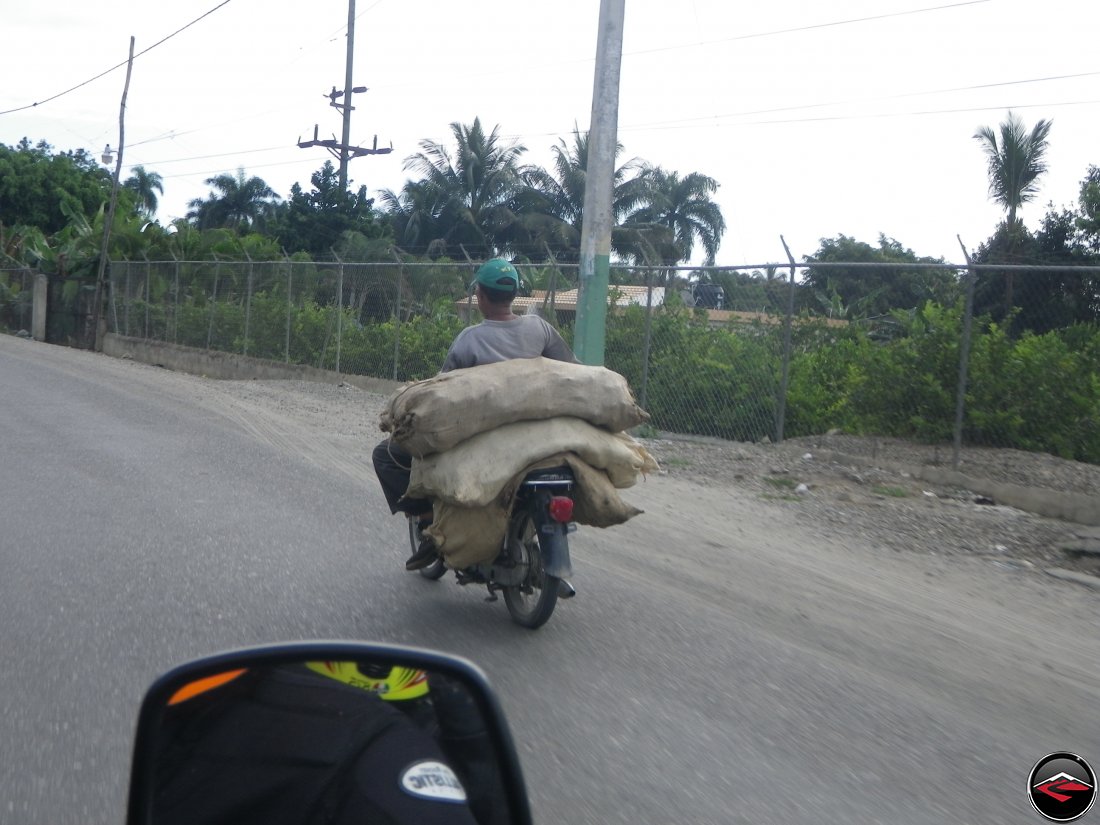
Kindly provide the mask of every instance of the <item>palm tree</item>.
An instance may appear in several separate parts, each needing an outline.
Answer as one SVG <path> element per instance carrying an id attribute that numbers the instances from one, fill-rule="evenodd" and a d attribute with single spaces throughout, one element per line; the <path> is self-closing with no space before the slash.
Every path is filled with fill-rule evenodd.
<path id="1" fill-rule="evenodd" d="M 272 211 L 279 197 L 260 177 L 246 177 L 244 169 L 240 167 L 236 176 L 225 174 L 206 179 L 205 183 L 215 189 L 205 200 L 196 199 L 189 202 L 190 210 L 187 214 L 187 218 L 196 222 L 200 229 L 226 227 L 241 232 L 260 227 Z"/>
<path id="2" fill-rule="evenodd" d="M 639 176 L 644 183 L 644 204 L 629 215 L 623 226 L 661 226 L 671 231 L 672 243 L 661 243 L 662 264 L 671 266 L 691 258 L 697 239 L 705 251 L 704 265 L 713 265 L 726 225 L 719 207 L 710 197 L 719 187 L 714 179 L 699 173 L 691 173 L 681 178 L 677 172 L 667 172 L 659 167 L 646 167 Z"/>
<path id="3" fill-rule="evenodd" d="M 434 215 L 443 239 L 450 244 L 468 244 L 486 257 L 497 252 L 498 243 L 515 220 L 515 215 L 509 204 L 521 185 L 518 162 L 525 149 L 522 145 L 504 143 L 499 134 L 499 125 L 487 135 L 478 119 L 468 126 L 457 122 L 450 124 L 455 143 L 454 151 L 440 143 L 428 140 L 420 141 L 422 151 L 406 159 L 404 169 L 421 174 L 422 200 L 434 205 Z"/>
<path id="4" fill-rule="evenodd" d="M 147 171 L 142 165 L 133 167 L 130 177 L 122 184 L 125 188 L 135 193 L 138 197 L 139 202 L 138 207 L 145 217 L 153 218 L 157 210 L 158 204 L 157 193 L 163 194 L 163 178 L 159 173 Z"/>
<path id="5" fill-rule="evenodd" d="M 558 253 L 559 258 L 577 260 L 583 217 L 589 144 L 589 134 L 574 129 L 572 146 L 562 138 L 554 148 L 554 174 L 535 166 L 523 168 L 522 174 L 526 187 L 518 196 L 516 209 L 520 225 L 535 237 L 531 239 L 544 242 Z M 644 182 L 638 177 L 628 177 L 630 173 L 643 166 L 639 160 L 634 159 L 616 167 L 613 177 L 612 212 L 617 223 L 643 202 L 645 191 Z M 616 226 L 612 236 L 612 249 L 622 257 L 636 257 L 637 233 L 633 230 L 622 231 Z M 616 156 L 623 150 L 620 143 L 616 148 Z"/>
<path id="6" fill-rule="evenodd" d="M 409 251 L 423 252 L 440 239 L 440 204 L 435 192 L 423 181 L 408 180 L 399 192 L 387 189 L 381 191 L 379 196 L 381 207 L 388 217 L 397 244 Z"/>
<path id="7" fill-rule="evenodd" d="M 999 125 L 999 136 L 991 127 L 983 126 L 972 136 L 980 143 L 988 161 L 989 197 L 1004 208 L 1006 213 L 1006 231 L 1008 238 L 1008 253 L 1011 255 L 1023 226 L 1016 217 L 1018 208 L 1033 199 L 1039 190 L 1037 179 L 1048 170 L 1045 158 L 1048 147 L 1048 137 L 1052 122 L 1041 118 L 1028 134 L 1021 119 L 1009 110 L 1005 121 Z M 1012 307 L 1012 273 L 1007 271 L 1005 300 L 1006 312 Z"/>

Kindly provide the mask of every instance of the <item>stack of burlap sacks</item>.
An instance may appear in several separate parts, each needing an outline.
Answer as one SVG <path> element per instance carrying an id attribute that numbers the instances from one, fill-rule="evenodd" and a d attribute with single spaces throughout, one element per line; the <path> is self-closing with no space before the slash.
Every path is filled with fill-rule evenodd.
<path id="1" fill-rule="evenodd" d="M 534 469 L 568 464 L 576 475 L 574 521 L 599 528 L 620 524 L 643 511 L 624 503 L 616 490 L 632 486 L 639 476 L 659 469 L 653 457 L 625 431 L 648 420 L 648 414 L 637 405 L 624 377 L 608 369 L 538 358 L 512 360 L 449 372 L 403 386 L 390 399 L 381 417 L 381 428 L 414 456 L 407 497 L 433 499 L 435 519 L 427 530 L 449 566 L 460 569 L 495 558 L 502 544 L 515 494 L 526 473 Z"/>

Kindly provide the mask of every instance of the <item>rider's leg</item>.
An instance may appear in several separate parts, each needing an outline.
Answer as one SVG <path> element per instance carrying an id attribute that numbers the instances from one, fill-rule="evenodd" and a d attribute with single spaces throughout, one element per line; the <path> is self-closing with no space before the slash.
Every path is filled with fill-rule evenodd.
<path id="1" fill-rule="evenodd" d="M 400 512 L 417 519 L 422 530 L 432 519 L 432 502 L 427 499 L 411 499 L 403 497 L 409 485 L 412 455 L 388 439 L 375 446 L 372 457 L 377 476 L 392 513 Z M 418 549 L 406 562 L 406 570 L 416 570 L 429 565 L 438 557 L 438 551 L 429 537 L 425 536 Z"/>
<path id="2" fill-rule="evenodd" d="M 411 468 L 412 456 L 397 444 L 388 439 L 375 446 L 372 457 L 376 473 L 391 512 L 416 516 L 422 521 L 426 518 L 430 521 L 432 510 L 431 501 L 426 499 L 405 499 L 404 495 L 408 487 Z"/>

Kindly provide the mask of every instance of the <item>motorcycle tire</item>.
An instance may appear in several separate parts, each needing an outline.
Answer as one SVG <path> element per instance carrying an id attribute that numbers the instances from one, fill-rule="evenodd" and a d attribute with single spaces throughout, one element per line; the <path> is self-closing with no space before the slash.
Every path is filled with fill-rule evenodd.
<path id="1" fill-rule="evenodd" d="M 512 619 L 518 624 L 529 629 L 539 628 L 548 621 L 555 608 L 559 592 L 559 578 L 547 574 L 544 570 L 535 522 L 529 512 L 521 512 L 513 518 L 509 539 L 515 541 L 515 550 L 519 556 L 517 563 L 528 565 L 523 586 L 512 586 L 503 588 L 504 599 Z"/>
<path id="2" fill-rule="evenodd" d="M 440 556 L 431 564 L 419 570 L 421 576 L 430 580 L 439 580 L 446 572 L 446 567 L 443 560 Z M 417 551 L 423 537 L 417 526 L 417 521 L 412 518 L 408 519 L 409 527 L 410 543 L 413 554 Z"/>

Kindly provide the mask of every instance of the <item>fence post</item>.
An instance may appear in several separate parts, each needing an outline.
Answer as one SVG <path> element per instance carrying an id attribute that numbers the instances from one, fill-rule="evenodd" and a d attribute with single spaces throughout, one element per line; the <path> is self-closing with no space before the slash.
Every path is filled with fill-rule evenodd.
<path id="1" fill-rule="evenodd" d="M 787 244 L 781 234 L 780 238 L 790 264 L 790 275 L 787 306 L 784 329 L 784 342 L 780 389 L 776 417 L 776 443 L 781 443 L 784 437 L 786 396 L 788 391 L 793 317 L 795 290 L 796 264 Z"/>
<path id="2" fill-rule="evenodd" d="M 150 341 L 150 308 L 151 292 L 150 288 L 151 274 L 151 265 L 146 252 L 144 250 L 142 254 L 145 261 L 145 304 L 144 321 L 143 338 Z"/>
<path id="3" fill-rule="evenodd" d="M 214 278 L 213 290 L 211 300 L 206 349 L 210 351 L 212 340 L 212 331 L 217 301 L 217 293 L 220 271 L 220 259 L 218 259 L 216 253 L 212 253 L 215 259 Z"/>
<path id="4" fill-rule="evenodd" d="M 113 328 L 115 333 L 119 335 L 120 329 L 118 320 L 117 303 L 117 286 L 118 278 L 112 265 L 108 281 L 109 293 L 109 297 L 114 324 Z"/>
<path id="5" fill-rule="evenodd" d="M 338 264 L 336 338 L 336 347 L 335 370 L 339 375 L 341 369 L 342 339 L 342 315 L 344 286 L 344 262 L 334 248 L 331 251 Z"/>
<path id="6" fill-rule="evenodd" d="M 394 256 L 398 264 L 398 269 L 397 292 L 395 306 L 395 330 L 394 347 L 393 370 L 393 380 L 397 382 L 399 373 L 400 344 L 401 326 L 401 297 L 403 282 L 403 265 L 399 256 L 394 251 Z"/>
<path id="7" fill-rule="evenodd" d="M 544 247 L 552 267 L 548 286 L 547 295 L 543 303 L 544 311 L 549 303 L 549 322 L 557 329 L 559 326 L 556 314 L 555 300 L 556 290 L 556 283 L 559 272 L 559 267 L 555 257 L 548 244 L 544 240 Z"/>
<path id="8" fill-rule="evenodd" d="M 473 284 L 474 278 L 471 278 L 471 285 L 467 287 L 467 302 L 466 325 L 471 326 L 473 300 L 476 287 Z M 475 276 L 477 269 L 471 257 L 465 249 L 464 245 L 459 244 L 460 249 L 463 253 Z"/>
<path id="9" fill-rule="evenodd" d="M 248 351 L 250 328 L 250 320 L 251 304 L 253 285 L 253 262 L 250 256 L 245 249 L 244 253 L 248 261 L 247 280 L 246 306 L 245 319 L 243 349 L 243 355 L 248 356 Z"/>
<path id="10" fill-rule="evenodd" d="M 646 273 L 647 298 L 642 361 L 642 382 L 640 398 L 640 405 L 644 410 L 647 405 L 649 364 L 650 364 L 652 329 L 652 302 L 653 296 L 652 269 L 647 268 Z"/>
<path id="11" fill-rule="evenodd" d="M 173 315 L 173 325 L 172 340 L 174 344 L 178 344 L 178 332 L 179 296 L 179 282 L 180 262 L 173 251 L 172 253 L 174 264 L 174 292 Z"/>
<path id="12" fill-rule="evenodd" d="M 293 265 L 284 249 L 284 255 L 287 265 L 287 313 L 285 343 L 285 363 L 290 364 L 289 352 L 291 333 L 293 302 L 292 304 L 292 287 Z"/>
<path id="13" fill-rule="evenodd" d="M 952 460 L 952 468 L 957 471 L 960 465 L 962 434 L 965 409 L 965 397 L 968 379 L 968 367 L 972 328 L 973 305 L 976 276 L 970 255 L 961 241 L 961 237 L 957 236 L 967 264 L 967 278 L 962 335 L 960 344 L 959 369 Z"/>
<path id="14" fill-rule="evenodd" d="M 130 260 L 125 261 L 126 268 L 125 295 L 124 314 L 125 336 L 130 337 L 130 314 L 131 300 L 130 277 Z"/>

